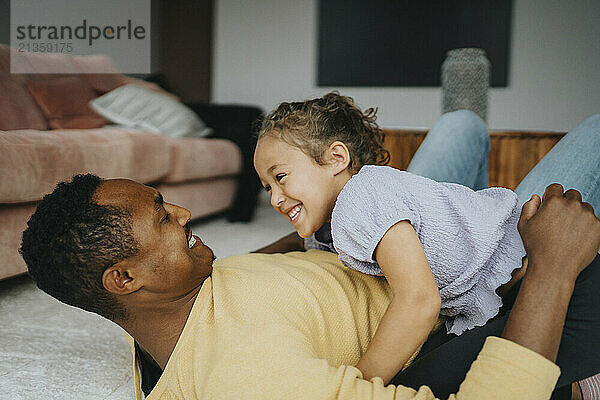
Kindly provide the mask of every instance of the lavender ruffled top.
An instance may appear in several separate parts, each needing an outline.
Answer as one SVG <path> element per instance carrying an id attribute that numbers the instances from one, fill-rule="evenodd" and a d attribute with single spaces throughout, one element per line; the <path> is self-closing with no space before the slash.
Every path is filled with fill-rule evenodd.
<path id="1" fill-rule="evenodd" d="M 447 321 L 448 333 L 459 334 L 476 326 L 480 326 L 497 314 L 502 304 L 501 299 L 495 292 L 498 287 L 510 280 L 512 271 L 521 266 L 525 251 L 516 227 L 521 211 L 515 192 L 502 188 L 492 188 L 476 191 L 458 184 L 443 183 L 385 166 L 364 166 L 345 186 L 339 195 L 333 211 L 331 225 L 327 224 L 305 241 L 305 247 L 337 252 L 340 259 L 346 266 L 371 275 L 384 275 L 374 257 L 374 249 L 390 227 L 402 220 L 409 221 L 419 237 L 441 295 L 441 314 L 453 317 Z"/>

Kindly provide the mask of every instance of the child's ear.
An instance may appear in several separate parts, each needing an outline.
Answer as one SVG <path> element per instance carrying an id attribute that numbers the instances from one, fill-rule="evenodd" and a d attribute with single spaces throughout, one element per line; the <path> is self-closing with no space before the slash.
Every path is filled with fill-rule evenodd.
<path id="1" fill-rule="evenodd" d="M 335 176 L 347 169 L 350 163 L 350 155 L 349 151 L 347 147 L 343 142 L 339 141 L 335 141 L 330 145 L 328 151 L 330 160 L 330 165 L 333 170 Z"/>

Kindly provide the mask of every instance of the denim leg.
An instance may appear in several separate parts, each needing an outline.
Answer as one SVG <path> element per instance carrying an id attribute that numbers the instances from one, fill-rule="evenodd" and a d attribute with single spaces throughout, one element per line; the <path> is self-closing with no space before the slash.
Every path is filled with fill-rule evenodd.
<path id="1" fill-rule="evenodd" d="M 596 215 L 600 215 L 600 113 L 589 118 L 562 138 L 540 162 L 532 169 L 515 190 L 521 203 L 526 202 L 534 193 L 542 196 L 546 187 L 553 183 L 561 183 L 566 190 L 573 188 L 581 192 L 583 200 L 590 203 L 594 208 Z"/>
<path id="2" fill-rule="evenodd" d="M 481 118 L 471 111 L 460 110 L 442 115 L 427 135 L 408 166 L 407 171 L 419 175 L 427 177 L 440 182 L 448 182 L 461 184 L 476 190 L 488 188 L 488 168 L 489 138 L 486 125 Z"/>

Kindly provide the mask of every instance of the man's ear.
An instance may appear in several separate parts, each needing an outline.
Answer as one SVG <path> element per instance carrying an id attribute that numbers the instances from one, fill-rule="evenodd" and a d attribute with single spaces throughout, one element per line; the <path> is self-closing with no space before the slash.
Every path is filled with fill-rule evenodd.
<path id="1" fill-rule="evenodd" d="M 334 175 L 337 175 L 347 169 L 350 163 L 350 155 L 349 151 L 347 147 L 343 142 L 339 141 L 335 141 L 330 145 L 328 149 L 329 163 L 333 169 Z"/>
<path id="2" fill-rule="evenodd" d="M 142 280 L 134 274 L 134 269 L 130 267 L 128 260 L 124 260 L 107 268 L 104 272 L 102 278 L 102 282 L 105 289 L 109 292 L 116 295 L 124 295 L 132 293 L 138 290 L 142 287 Z"/>

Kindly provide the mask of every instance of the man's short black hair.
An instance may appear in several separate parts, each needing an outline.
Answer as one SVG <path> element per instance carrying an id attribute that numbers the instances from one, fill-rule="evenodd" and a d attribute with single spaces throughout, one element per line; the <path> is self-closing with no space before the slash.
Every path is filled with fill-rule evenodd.
<path id="1" fill-rule="evenodd" d="M 63 302 L 98 314 L 114 321 L 125 320 L 126 314 L 123 305 L 103 287 L 102 276 L 106 268 L 137 253 L 138 245 L 133 236 L 131 216 L 127 211 L 116 207 L 98 205 L 93 199 L 94 194 L 103 180 L 96 175 L 87 174 L 74 176 L 72 182 L 60 182 L 52 193 L 45 196 L 27 223 L 28 227 L 23 233 L 20 251 L 27 265 L 30 276 L 43 291 Z"/>

